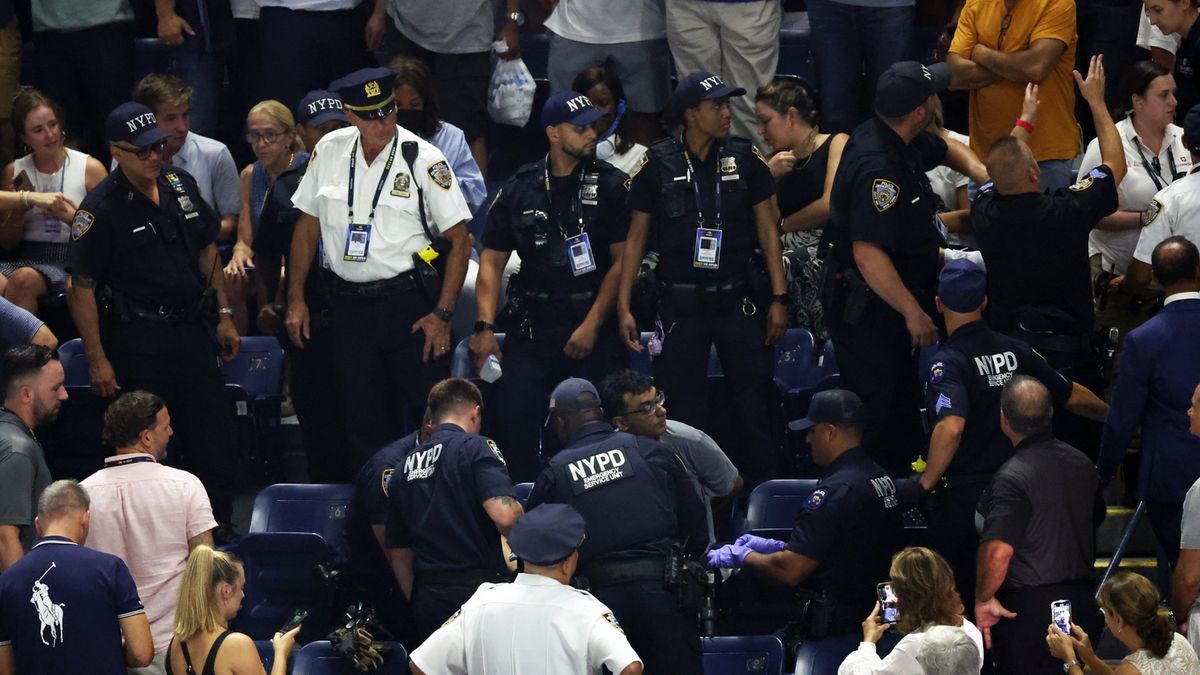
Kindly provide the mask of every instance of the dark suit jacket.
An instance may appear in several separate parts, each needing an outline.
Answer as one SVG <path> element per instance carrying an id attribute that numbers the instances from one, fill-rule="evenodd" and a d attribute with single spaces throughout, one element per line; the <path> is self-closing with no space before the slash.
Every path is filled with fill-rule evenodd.
<path id="1" fill-rule="evenodd" d="M 1200 439 L 1190 433 L 1187 412 L 1193 392 L 1200 381 L 1200 300 L 1187 299 L 1172 302 L 1154 317 L 1128 334 L 1123 345 L 1119 372 L 1103 434 L 1099 464 L 1102 476 L 1110 477 L 1120 463 L 1136 430 L 1142 429 L 1142 451 L 1138 493 L 1140 499 L 1182 503 L 1187 491 L 1200 476 Z"/>

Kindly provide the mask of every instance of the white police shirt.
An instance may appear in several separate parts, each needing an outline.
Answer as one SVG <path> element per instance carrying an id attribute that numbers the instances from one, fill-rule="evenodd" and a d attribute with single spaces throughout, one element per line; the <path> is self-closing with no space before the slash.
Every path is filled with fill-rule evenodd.
<path id="1" fill-rule="evenodd" d="M 472 597 L 440 628 L 409 656 L 423 672 L 480 675 L 582 675 L 600 672 L 601 664 L 615 674 L 639 659 L 609 609 L 589 593 L 562 584 L 551 578 L 530 574 L 519 574 L 511 584 L 482 584 Z"/>
<path id="2" fill-rule="evenodd" d="M 1143 224 L 1133 258 L 1150 265 L 1152 251 L 1160 242 L 1171 236 L 1182 235 L 1195 244 L 1200 245 L 1200 173 L 1194 172 L 1178 180 L 1165 188 L 1154 197 L 1148 209 L 1143 215 Z"/>
<path id="3" fill-rule="evenodd" d="M 418 186 L 423 192 L 428 225 L 434 236 L 461 222 L 470 221 L 471 214 L 448 163 L 438 148 L 397 125 L 397 135 L 368 166 L 360 143 L 357 144 L 355 176 L 354 222 L 367 225 L 373 199 L 382 177 L 384 181 L 371 227 L 364 262 L 348 260 L 347 240 L 350 230 L 348 198 L 351 152 L 359 138 L 358 130 L 351 126 L 328 133 L 318 142 L 305 175 L 293 196 L 293 205 L 319 220 L 324 265 L 344 280 L 359 283 L 388 279 L 412 270 L 412 255 L 430 244 L 421 225 L 418 207 Z M 393 143 L 416 142 L 419 150 L 411 172 L 398 146 L 388 176 L 383 175 Z"/>
<path id="4" fill-rule="evenodd" d="M 1192 168 L 1191 157 L 1182 140 L 1182 128 L 1171 123 L 1167 126 L 1158 156 L 1160 168 L 1157 173 L 1158 183 L 1152 178 L 1154 156 L 1137 135 L 1129 117 L 1115 123 L 1122 142 L 1128 172 L 1118 186 L 1118 210 L 1145 212 L 1162 184 L 1164 188 L 1175 180 L 1171 166 L 1177 174 L 1187 174 Z M 1089 235 L 1089 256 L 1100 254 L 1104 270 L 1123 275 L 1138 243 L 1139 230 L 1106 231 L 1093 228 Z M 1102 163 L 1098 140 L 1094 138 L 1088 146 L 1080 166 L 1078 180 L 1083 180 L 1091 170 Z"/>

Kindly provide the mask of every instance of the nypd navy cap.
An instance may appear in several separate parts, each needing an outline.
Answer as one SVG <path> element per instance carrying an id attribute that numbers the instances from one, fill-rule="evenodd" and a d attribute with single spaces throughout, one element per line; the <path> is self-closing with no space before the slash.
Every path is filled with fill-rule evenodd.
<path id="1" fill-rule="evenodd" d="M 944 265 L 939 276 L 938 295 L 943 306 L 952 311 L 960 313 L 972 312 L 980 308 L 986 295 L 987 281 L 985 272 L 972 261 L 965 259 L 955 259 Z"/>
<path id="2" fill-rule="evenodd" d="M 598 391 L 592 383 L 582 378 L 568 378 L 555 387 L 550 398 L 550 412 L 577 411 L 599 409 L 601 405 Z"/>
<path id="3" fill-rule="evenodd" d="M 1183 136 L 1185 143 L 1189 150 L 1196 152 L 1200 152 L 1200 103 L 1189 109 L 1185 117 L 1183 126 L 1184 130 Z"/>
<path id="4" fill-rule="evenodd" d="M 925 66 L 915 61 L 905 61 L 894 64 L 881 74 L 876 84 L 875 105 L 876 112 L 884 117 L 893 118 L 902 117 L 917 108 L 932 95 L 949 88 L 951 76 L 948 64 L 941 63 Z"/>
<path id="5" fill-rule="evenodd" d="M 388 68 L 374 67 L 357 70 L 331 83 L 329 88 L 339 94 L 345 110 L 352 112 L 359 118 L 371 120 L 384 118 L 394 110 L 393 89 L 395 73 Z"/>
<path id="6" fill-rule="evenodd" d="M 573 91 L 563 91 L 550 96 L 542 108 L 542 126 L 555 126 L 566 123 L 583 126 L 591 124 L 604 115 L 594 108 L 593 104 L 587 96 Z"/>
<path id="7" fill-rule="evenodd" d="M 145 105 L 130 101 L 117 106 L 108 116 L 106 122 L 106 135 L 110 143 L 125 143 L 140 148 L 149 147 L 167 138 L 169 134 L 158 126 L 154 113 Z"/>
<path id="8" fill-rule="evenodd" d="M 855 424 L 860 422 L 861 399 L 851 391 L 840 389 L 828 389 L 815 394 L 810 403 L 807 417 L 789 423 L 789 429 L 796 431 L 804 431 L 818 424 L 826 423 L 836 425 Z"/>
<path id="9" fill-rule="evenodd" d="M 314 90 L 307 93 L 301 100 L 296 111 L 296 118 L 300 124 L 311 127 L 317 126 L 326 122 L 335 120 L 344 122 L 348 121 L 344 113 L 342 100 L 337 93 L 325 90 Z"/>
<path id="10" fill-rule="evenodd" d="M 686 109 L 698 105 L 701 101 L 733 96 L 740 96 L 746 94 L 746 89 L 727 84 L 718 76 L 708 72 L 699 71 L 690 74 L 681 79 L 671 96 L 668 103 L 669 110 L 674 114 L 679 115 Z"/>
<path id="11" fill-rule="evenodd" d="M 585 537 L 585 521 L 579 512 L 569 505 L 554 503 L 543 503 L 523 515 L 513 526 L 508 537 L 508 542 L 512 552 L 512 557 L 533 565 L 545 566 L 555 564 L 564 560 L 580 547 Z"/>

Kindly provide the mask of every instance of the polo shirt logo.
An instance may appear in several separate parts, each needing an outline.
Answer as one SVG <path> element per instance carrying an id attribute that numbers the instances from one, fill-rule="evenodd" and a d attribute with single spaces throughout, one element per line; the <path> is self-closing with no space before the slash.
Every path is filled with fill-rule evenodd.
<path id="1" fill-rule="evenodd" d="M 34 581 L 32 588 L 32 596 L 30 601 L 36 608 L 41 624 L 39 631 L 39 637 L 44 645 L 54 648 L 63 642 L 63 610 L 65 603 L 54 603 L 49 596 L 49 586 L 41 581 L 57 566 L 53 561 L 49 567 L 38 580 Z M 49 628 L 50 642 L 46 638 L 46 632 Z"/>

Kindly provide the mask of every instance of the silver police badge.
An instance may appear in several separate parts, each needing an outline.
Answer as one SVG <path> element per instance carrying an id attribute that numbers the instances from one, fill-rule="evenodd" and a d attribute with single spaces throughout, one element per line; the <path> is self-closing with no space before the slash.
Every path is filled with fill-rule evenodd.
<path id="1" fill-rule="evenodd" d="M 411 177 L 405 173 L 397 173 L 394 179 L 393 189 L 389 192 L 394 196 L 406 198 L 410 197 L 410 193 Z"/>
<path id="2" fill-rule="evenodd" d="M 723 174 L 729 174 L 736 173 L 737 171 L 736 157 L 730 156 L 721 157 L 720 164 L 720 172 Z"/>
<path id="3" fill-rule="evenodd" d="M 872 200 L 877 212 L 881 213 L 887 210 L 895 204 L 899 196 L 899 187 L 891 181 L 886 179 L 875 179 L 872 186 Z"/>
<path id="4" fill-rule="evenodd" d="M 598 196 L 598 185 L 594 183 L 586 183 L 582 185 L 581 194 L 581 199 L 584 200 L 595 201 Z"/>
<path id="5" fill-rule="evenodd" d="M 195 210 L 194 206 L 189 196 L 185 195 L 178 196 L 178 202 L 182 210 L 186 213 L 190 213 Z"/>
<path id="6" fill-rule="evenodd" d="M 449 190 L 453 181 L 453 175 L 451 170 L 446 161 L 442 160 L 429 166 L 428 173 L 434 183 L 444 190 Z"/>

